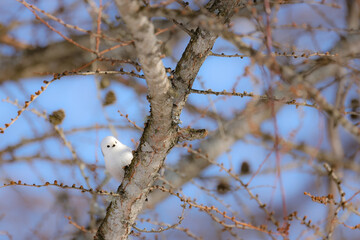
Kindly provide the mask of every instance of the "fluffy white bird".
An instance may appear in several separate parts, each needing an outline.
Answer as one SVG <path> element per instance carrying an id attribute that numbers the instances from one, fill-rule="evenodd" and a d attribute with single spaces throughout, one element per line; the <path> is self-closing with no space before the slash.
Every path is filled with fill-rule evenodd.
<path id="1" fill-rule="evenodd" d="M 132 149 L 129 147 L 123 144 L 113 136 L 107 136 L 102 140 L 101 145 L 101 149 L 104 157 L 105 163 L 105 168 L 109 173 L 113 177 L 121 183 L 124 177 L 124 167 L 130 164 L 133 158 Z"/>

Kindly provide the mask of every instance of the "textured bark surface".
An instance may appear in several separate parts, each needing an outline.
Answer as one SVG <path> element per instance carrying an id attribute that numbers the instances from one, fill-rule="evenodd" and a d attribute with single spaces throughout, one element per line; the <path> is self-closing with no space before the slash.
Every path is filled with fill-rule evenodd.
<path id="1" fill-rule="evenodd" d="M 150 188 L 155 180 L 168 152 L 179 140 L 178 125 L 181 112 L 186 102 L 190 89 L 199 70 L 209 53 L 218 35 L 214 33 L 198 28 L 194 33 L 176 68 L 172 84 L 167 78 L 159 53 L 156 40 L 151 22 L 139 12 L 140 2 L 136 1 L 118 0 L 117 5 L 127 26 L 134 36 L 138 56 L 148 84 L 149 101 L 151 106 L 151 114 L 143 133 L 139 147 L 136 152 L 135 157 L 118 192 L 124 197 L 112 201 L 107 210 L 106 216 L 96 234 L 96 239 L 126 239 L 130 233 L 136 218 L 142 209 Z M 238 1 L 227 0 L 210 2 L 206 7 L 211 12 L 217 12 L 220 20 L 226 23 L 232 15 Z"/>

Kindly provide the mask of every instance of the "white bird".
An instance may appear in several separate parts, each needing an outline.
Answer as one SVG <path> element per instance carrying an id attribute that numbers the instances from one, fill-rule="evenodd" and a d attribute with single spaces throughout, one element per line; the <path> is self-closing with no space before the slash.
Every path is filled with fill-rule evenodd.
<path id="1" fill-rule="evenodd" d="M 114 137 L 112 136 L 107 136 L 102 140 L 101 145 L 101 149 L 104 157 L 105 163 L 105 169 L 109 172 L 112 177 L 121 182 L 124 177 L 124 167 L 130 164 L 133 158 L 132 149 L 129 147 L 123 144 Z"/>

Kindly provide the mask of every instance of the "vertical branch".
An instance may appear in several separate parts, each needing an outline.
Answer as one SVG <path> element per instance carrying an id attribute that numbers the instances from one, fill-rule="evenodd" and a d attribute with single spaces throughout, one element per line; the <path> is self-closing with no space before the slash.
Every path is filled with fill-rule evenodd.
<path id="1" fill-rule="evenodd" d="M 155 100 L 163 100 L 163 97 L 169 92 L 171 85 L 167 77 L 164 66 L 160 58 L 161 54 L 159 49 L 160 45 L 155 35 L 154 25 L 150 22 L 148 18 L 142 15 L 140 11 L 141 3 L 137 0 L 117 0 L 115 1 L 122 18 L 126 24 L 127 28 L 133 37 L 135 42 L 136 52 L 143 70 L 147 82 L 150 100 L 151 104 L 163 104 Z"/>

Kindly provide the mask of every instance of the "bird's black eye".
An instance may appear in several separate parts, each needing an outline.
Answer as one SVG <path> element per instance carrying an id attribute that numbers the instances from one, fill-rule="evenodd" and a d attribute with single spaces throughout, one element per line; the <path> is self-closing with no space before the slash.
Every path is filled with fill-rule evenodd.
<path id="1" fill-rule="evenodd" d="M 110 145 L 107 145 L 107 148 L 110 148 Z"/>
<path id="2" fill-rule="evenodd" d="M 114 147 L 117 145 L 113 144 L 113 148 Z"/>

